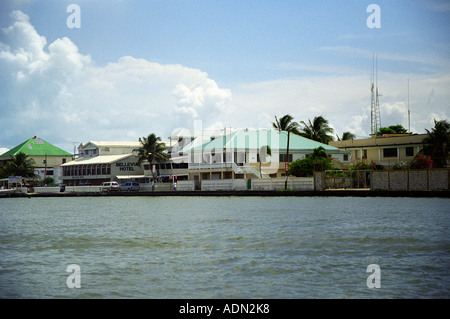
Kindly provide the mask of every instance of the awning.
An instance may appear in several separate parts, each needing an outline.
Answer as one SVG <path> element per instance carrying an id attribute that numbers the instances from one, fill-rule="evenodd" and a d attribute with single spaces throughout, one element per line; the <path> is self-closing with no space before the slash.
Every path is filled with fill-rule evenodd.
<path id="1" fill-rule="evenodd" d="M 132 179 L 145 178 L 150 176 L 142 175 L 119 175 L 114 178 L 121 179 Z"/>

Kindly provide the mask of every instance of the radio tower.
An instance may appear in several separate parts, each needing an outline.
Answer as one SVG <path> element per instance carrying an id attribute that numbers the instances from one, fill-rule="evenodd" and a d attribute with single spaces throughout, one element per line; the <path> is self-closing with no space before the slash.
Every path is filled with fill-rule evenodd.
<path id="1" fill-rule="evenodd" d="M 381 128 L 380 112 L 379 103 L 379 96 L 381 96 L 378 91 L 377 65 L 377 58 L 373 64 L 372 76 L 371 83 L 371 134 L 375 136 L 380 127 Z"/>

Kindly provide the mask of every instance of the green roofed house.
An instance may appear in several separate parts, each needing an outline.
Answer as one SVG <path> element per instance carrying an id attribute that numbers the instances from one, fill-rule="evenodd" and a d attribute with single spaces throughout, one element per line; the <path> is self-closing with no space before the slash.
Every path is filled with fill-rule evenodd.
<path id="1" fill-rule="evenodd" d="M 53 178 L 55 182 L 59 182 L 62 176 L 60 166 L 61 165 L 72 160 L 72 154 L 57 147 L 38 137 L 34 136 L 6 152 L 0 155 L 0 165 L 2 165 L 20 152 L 27 154 L 29 158 L 33 159 L 35 164 L 35 174 L 37 174 L 39 179 L 43 179 L 48 176 Z"/>
<path id="2" fill-rule="evenodd" d="M 323 147 L 329 156 L 343 163 L 350 163 L 350 152 L 341 150 L 338 148 L 290 133 L 289 138 L 289 159 L 287 155 L 288 133 L 284 131 L 261 129 L 263 130 L 240 130 L 214 139 L 204 144 L 187 149 L 182 151 L 189 154 L 189 179 L 198 181 L 212 179 L 264 178 L 285 176 L 286 162 L 291 162 L 308 156 L 318 147 Z M 271 156 L 267 155 L 266 146 L 270 146 Z"/>

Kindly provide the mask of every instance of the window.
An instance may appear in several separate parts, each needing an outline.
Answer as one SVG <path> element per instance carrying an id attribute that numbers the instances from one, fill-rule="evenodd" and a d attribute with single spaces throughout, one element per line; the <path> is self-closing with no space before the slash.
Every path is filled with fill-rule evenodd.
<path id="1" fill-rule="evenodd" d="M 85 155 L 89 155 L 89 150 L 86 150 L 85 153 Z"/>
<path id="2" fill-rule="evenodd" d="M 63 164 L 67 163 L 66 162 L 66 158 L 63 158 L 62 161 Z"/>
<path id="3" fill-rule="evenodd" d="M 367 159 L 367 149 L 364 149 L 363 152 L 363 158 L 362 156 L 363 159 Z"/>
<path id="4" fill-rule="evenodd" d="M 383 157 L 387 158 L 392 157 L 397 157 L 397 148 L 384 148 L 383 151 Z"/>
<path id="5" fill-rule="evenodd" d="M 343 161 L 348 161 L 348 154 L 344 154 L 343 157 Z"/>
<path id="6" fill-rule="evenodd" d="M 409 157 L 415 156 L 414 155 L 414 147 L 406 147 L 406 156 Z"/>

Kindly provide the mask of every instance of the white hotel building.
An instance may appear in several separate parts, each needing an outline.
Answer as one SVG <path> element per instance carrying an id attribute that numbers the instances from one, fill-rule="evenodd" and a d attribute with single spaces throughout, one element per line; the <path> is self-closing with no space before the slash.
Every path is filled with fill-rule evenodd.
<path id="1" fill-rule="evenodd" d="M 144 171 L 142 167 L 138 165 L 138 158 L 133 151 L 140 147 L 140 142 L 113 142 L 91 141 L 85 144 L 81 144 L 78 148 L 79 156 L 77 159 L 62 165 L 63 175 L 63 183 L 70 186 L 87 185 L 100 185 L 104 182 L 114 180 L 121 182 L 129 181 L 148 182 L 148 178 L 144 175 Z"/>

